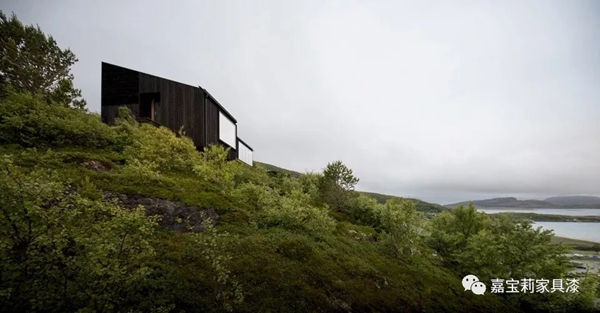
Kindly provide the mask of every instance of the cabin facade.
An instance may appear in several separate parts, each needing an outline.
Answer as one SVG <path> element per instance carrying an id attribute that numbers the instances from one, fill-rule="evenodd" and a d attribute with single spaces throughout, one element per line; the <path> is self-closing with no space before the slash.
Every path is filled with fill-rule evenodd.
<path id="1" fill-rule="evenodd" d="M 192 86 L 107 63 L 102 62 L 101 112 L 102 120 L 108 124 L 114 124 L 118 113 L 118 108 L 122 106 L 128 107 L 139 122 L 146 122 L 158 126 L 164 126 L 176 132 L 183 126 L 186 135 L 192 139 L 197 149 L 201 151 L 210 144 L 218 144 L 229 148 L 228 160 L 239 160 L 252 166 L 253 162 L 253 149 L 238 137 L 237 130 L 237 120 L 205 89 L 199 86 Z"/>

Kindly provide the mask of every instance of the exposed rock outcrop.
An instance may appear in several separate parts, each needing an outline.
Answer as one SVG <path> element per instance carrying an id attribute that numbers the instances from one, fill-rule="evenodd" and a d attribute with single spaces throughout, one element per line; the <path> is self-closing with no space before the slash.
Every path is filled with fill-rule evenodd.
<path id="1" fill-rule="evenodd" d="M 206 229 L 204 222 L 209 218 L 213 225 L 218 221 L 218 215 L 214 209 L 206 209 L 194 206 L 190 206 L 185 204 L 162 199 L 146 197 L 138 195 L 130 195 L 110 192 L 109 190 L 103 192 L 107 199 L 117 199 L 119 204 L 126 208 L 134 208 L 139 205 L 143 205 L 148 216 L 161 216 L 161 226 L 172 231 L 183 232 L 200 232 Z"/>

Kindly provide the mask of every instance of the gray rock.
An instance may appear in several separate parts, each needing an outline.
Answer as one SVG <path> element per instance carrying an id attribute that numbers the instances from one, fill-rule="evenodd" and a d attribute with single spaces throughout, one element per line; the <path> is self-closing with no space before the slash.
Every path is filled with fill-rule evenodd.
<path id="1" fill-rule="evenodd" d="M 205 230 L 208 219 L 214 226 L 218 219 L 218 215 L 214 209 L 209 209 L 192 206 L 177 202 L 162 199 L 146 197 L 138 195 L 128 195 L 115 193 L 108 191 L 103 192 L 107 200 L 117 199 L 120 205 L 126 208 L 132 209 L 142 205 L 145 209 L 146 215 L 151 216 L 161 216 L 161 226 L 172 231 L 183 232 L 200 232 Z"/>

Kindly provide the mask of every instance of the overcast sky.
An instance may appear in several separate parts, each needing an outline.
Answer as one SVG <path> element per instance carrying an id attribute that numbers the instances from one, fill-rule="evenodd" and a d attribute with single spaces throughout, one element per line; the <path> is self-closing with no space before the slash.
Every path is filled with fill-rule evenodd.
<path id="1" fill-rule="evenodd" d="M 341 159 L 361 180 L 357 189 L 413 197 L 444 204 L 499 196 L 514 196 L 521 199 L 573 194 L 600 194 L 600 0 L 483 1 L 245 1 L 85 1 L 13 1 L 2 5 L 4 12 L 14 11 L 25 24 L 37 23 L 63 47 L 70 47 L 80 60 L 72 70 L 91 111 L 100 111 L 100 63 L 104 61 L 193 85 L 202 85 L 238 119 L 238 135 L 255 149 L 254 159 L 299 171 L 319 171 L 329 162 Z"/>

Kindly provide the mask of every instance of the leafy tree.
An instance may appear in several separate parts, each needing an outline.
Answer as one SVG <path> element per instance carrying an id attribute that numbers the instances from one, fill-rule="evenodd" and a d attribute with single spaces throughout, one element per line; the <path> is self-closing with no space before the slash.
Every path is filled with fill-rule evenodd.
<path id="1" fill-rule="evenodd" d="M 476 273 L 480 279 L 520 277 L 559 277 L 566 272 L 566 259 L 562 256 L 566 252 L 563 246 L 551 244 L 552 231 L 533 227 L 531 223 L 527 221 L 518 222 L 505 215 L 491 217 L 484 213 L 477 212 L 473 205 L 466 208 L 461 206 L 449 212 L 445 212 L 433 218 L 432 233 L 428 243 L 444 259 L 444 263 L 461 275 Z"/>
<path id="2" fill-rule="evenodd" d="M 443 212 L 435 217 L 432 222 L 432 232 L 428 241 L 431 248 L 435 249 L 442 258 L 445 264 L 449 266 L 456 262 L 454 257 L 454 253 L 465 248 L 471 236 L 475 235 L 480 231 L 484 229 L 486 224 L 489 223 L 489 218 L 486 214 L 478 212 L 472 204 L 466 207 L 460 206 L 449 212 Z"/>
<path id="3" fill-rule="evenodd" d="M 323 176 L 325 181 L 333 182 L 334 184 L 338 186 L 345 191 L 353 191 L 355 186 L 360 180 L 353 175 L 353 171 L 347 167 L 339 160 L 332 163 L 329 163 L 323 172 Z"/>
<path id="4" fill-rule="evenodd" d="M 354 187 L 360 180 L 354 176 L 352 170 L 345 166 L 340 160 L 330 163 L 329 163 L 324 170 L 321 178 L 320 189 L 322 200 L 335 210 L 341 210 L 348 206 L 350 192 L 354 191 Z"/>
<path id="5" fill-rule="evenodd" d="M 390 199 L 378 211 L 379 223 L 383 229 L 382 236 L 383 243 L 389 247 L 394 257 L 411 256 L 418 254 L 422 245 L 422 239 L 426 236 L 428 227 L 427 220 L 423 213 L 416 211 L 414 202 L 395 199 Z"/>
<path id="6" fill-rule="evenodd" d="M 81 90 L 74 88 L 73 81 L 74 77 L 70 72 L 72 65 L 78 61 L 71 49 L 61 49 L 52 36 L 48 36 L 37 26 L 30 25 L 26 26 L 22 24 L 14 13 L 9 17 L 0 11 L 0 52 L 0 82 L 5 90 L 6 85 L 11 85 L 16 91 L 26 91 L 32 93 L 42 93 L 48 101 L 69 105 L 83 110 L 87 102 L 81 98 Z"/>

